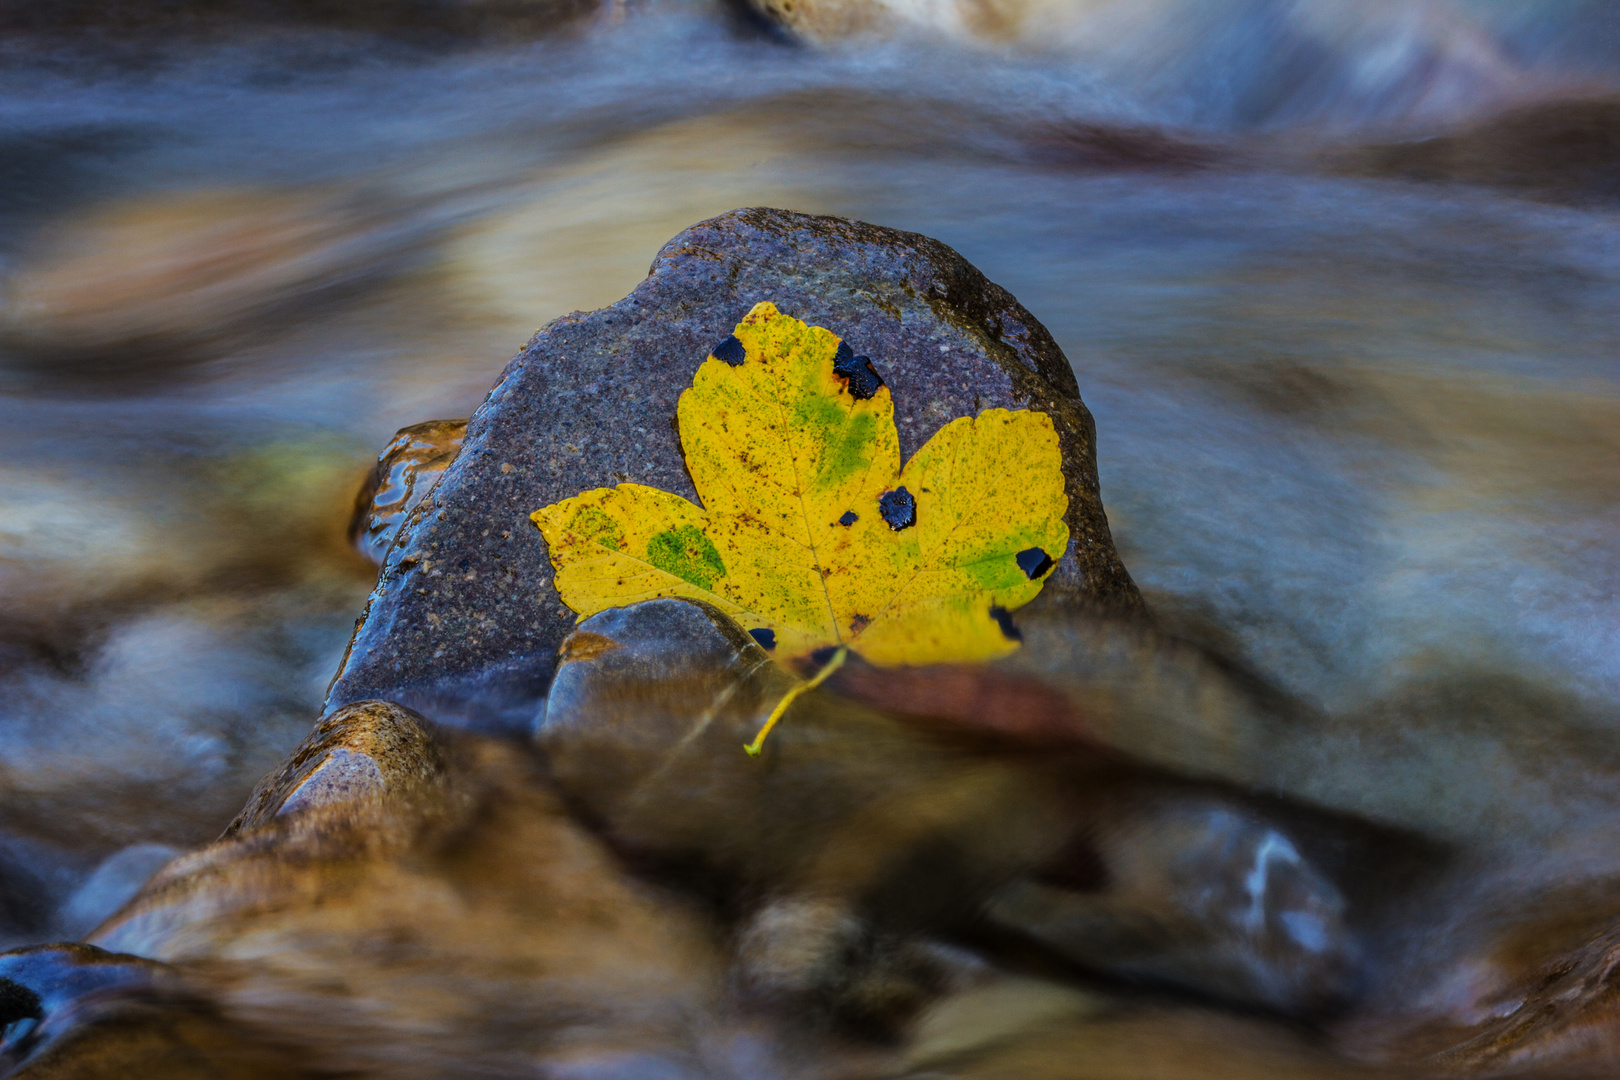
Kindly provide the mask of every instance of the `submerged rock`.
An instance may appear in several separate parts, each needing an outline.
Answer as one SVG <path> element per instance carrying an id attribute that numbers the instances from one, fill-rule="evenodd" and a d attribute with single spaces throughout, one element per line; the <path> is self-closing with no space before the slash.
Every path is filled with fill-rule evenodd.
<path id="1" fill-rule="evenodd" d="M 1335 1041 L 1351 1053 L 1384 1063 L 1452 1075 L 1538 1075 L 1536 1067 L 1555 1062 L 1557 1076 L 1610 1077 L 1620 1065 L 1620 1029 L 1614 1005 L 1620 992 L 1620 910 L 1612 879 L 1599 884 L 1541 890 L 1463 924 L 1468 944 L 1428 970 L 1418 987 L 1403 987 L 1397 1004 L 1383 1002 L 1342 1022 Z"/>
<path id="2" fill-rule="evenodd" d="M 674 428 L 676 402 L 700 363 L 757 301 L 772 300 L 785 313 L 832 330 L 873 363 L 893 394 L 902 455 L 909 456 L 944 422 L 991 407 L 1039 409 L 1052 416 L 1062 446 L 1071 539 L 1037 604 L 1076 602 L 1136 611 L 1140 597 L 1114 550 L 1098 490 L 1092 424 L 1068 362 L 1048 332 L 1010 296 L 947 247 L 925 237 L 853 221 L 747 208 L 700 223 L 665 245 L 646 280 L 627 298 L 601 311 L 565 316 L 542 330 L 515 359 L 469 424 L 463 449 L 435 490 L 402 527 L 329 697 L 329 707 L 378 696 L 420 708 L 442 721 L 487 726 L 522 725 L 550 680 L 556 647 L 575 619 L 553 591 L 546 545 L 527 517 L 533 510 L 591 488 L 633 480 L 696 500 Z"/>
<path id="3" fill-rule="evenodd" d="M 1053 1001 L 1050 990 L 1044 995 L 1027 994 L 1015 1004 L 1024 1011 L 1008 1010 L 1000 1038 L 983 1038 L 964 1047 L 956 1038 L 935 1040 L 946 1052 L 923 1046 L 917 1068 L 903 1074 L 900 1080 L 1135 1080 L 1167 1078 L 1207 1080 L 1413 1080 L 1413 1074 L 1375 1070 L 1335 1058 L 1308 1034 L 1254 1017 L 1241 1017 L 1209 1009 L 1163 1005 L 1107 1009 L 1102 1015 L 1082 1020 L 1071 1018 L 1086 1009 L 1086 1001 Z M 966 1034 L 971 1028 L 959 1022 L 950 1035 Z"/>
<path id="4" fill-rule="evenodd" d="M 26 948 L 0 954 L 0 1074 L 8 1076 L 33 1074 L 34 1069 L 13 1070 L 24 1064 L 47 1060 L 39 1074 L 87 1079 L 123 1075 L 206 1076 L 194 1067 L 195 1041 L 176 1032 L 185 1020 L 140 1025 L 138 1014 L 151 1018 L 152 1004 L 174 993 L 178 981 L 164 965 L 84 945 L 62 944 Z M 139 1036 L 127 1042 L 113 1064 L 101 1059 L 107 1043 L 84 1035 L 90 1030 L 110 1031 L 133 1021 L 142 1028 Z"/>
<path id="5" fill-rule="evenodd" d="M 1352 999 L 1360 972 L 1360 948 L 1345 922 L 1347 903 L 1341 891 L 1300 851 L 1286 826 L 1226 799 L 1162 793 L 1107 808 L 1093 830 L 1094 847 L 1082 864 L 1089 878 L 1081 889 L 1033 877 L 1017 881 L 994 896 L 987 911 L 991 921 L 1030 936 L 1080 964 L 1128 977 L 1180 985 L 1233 1002 L 1249 1003 L 1289 1012 L 1314 1012 Z"/>

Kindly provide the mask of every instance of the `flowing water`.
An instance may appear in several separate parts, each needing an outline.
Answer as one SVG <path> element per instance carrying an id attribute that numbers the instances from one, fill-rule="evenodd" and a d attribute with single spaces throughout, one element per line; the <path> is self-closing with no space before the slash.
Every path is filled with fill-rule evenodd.
<path id="1" fill-rule="evenodd" d="M 117 23 L 100 7 L 0 38 L 0 942 L 71 940 L 89 930 L 171 854 L 210 841 L 308 729 L 376 572 L 347 539 L 354 496 L 375 455 L 402 425 L 471 414 L 515 349 L 552 317 L 613 302 L 635 286 L 660 244 L 694 221 L 747 204 L 839 214 L 932 235 L 957 249 L 1046 323 L 1068 355 L 1097 423 L 1102 492 L 1122 556 L 1162 622 L 1332 724 L 1333 738 L 1276 742 L 1281 789 L 1337 811 L 1490 852 L 1481 877 L 1403 932 L 1467 928 L 1558 891 L 1587 898 L 1620 875 L 1620 597 L 1620 186 L 1620 23 L 1603 0 L 1375 4 L 1328 0 L 1169 0 L 901 8 L 889 30 L 803 48 L 726 7 L 692 3 L 615 4 L 546 33 L 526 24 L 480 31 L 250 21 Z M 1247 1047 L 1209 1075 L 1256 1075 L 1269 1067 L 1251 1014 L 1173 1026 L 1188 1069 L 1209 1027 Z M 943 1031 L 1009 1007 L 1087 1012 L 1085 1001 L 1012 995 L 937 1021 Z M 1140 1018 L 1105 1022 L 1097 1060 L 1158 1035 Z M 1057 1043 L 1001 1066 L 1028 1075 Z"/>

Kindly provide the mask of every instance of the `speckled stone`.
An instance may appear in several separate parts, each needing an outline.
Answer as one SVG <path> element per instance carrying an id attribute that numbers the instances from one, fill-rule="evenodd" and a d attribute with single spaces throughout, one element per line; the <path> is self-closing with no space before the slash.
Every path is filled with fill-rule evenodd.
<path id="1" fill-rule="evenodd" d="M 575 621 L 554 590 L 546 544 L 528 517 L 533 510 L 590 488 L 634 481 L 696 499 L 675 428 L 677 400 L 702 360 L 758 301 L 771 300 L 784 312 L 837 333 L 872 363 L 893 394 L 901 452 L 908 458 L 946 421 L 990 407 L 1040 409 L 1053 417 L 1063 450 L 1071 541 L 1037 604 L 1090 604 L 1114 610 L 1140 608 L 1141 598 L 1113 547 L 1098 490 L 1093 423 L 1066 358 L 1044 326 L 949 247 L 923 236 L 838 218 L 754 208 L 730 212 L 688 228 L 660 250 L 647 279 L 622 301 L 598 311 L 564 316 L 541 330 L 512 361 L 469 425 L 463 449 L 435 490 L 402 526 L 329 694 L 328 708 L 380 697 L 419 709 L 436 720 L 482 728 L 521 728 L 529 724 L 556 666 L 556 647 Z"/>

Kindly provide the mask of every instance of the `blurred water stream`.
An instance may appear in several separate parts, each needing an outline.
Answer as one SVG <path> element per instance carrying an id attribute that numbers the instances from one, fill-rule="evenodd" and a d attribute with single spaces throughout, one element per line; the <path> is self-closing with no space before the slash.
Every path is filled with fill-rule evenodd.
<path id="1" fill-rule="evenodd" d="M 212 840 L 259 779 L 306 733 L 375 573 L 345 537 L 354 493 L 375 455 L 404 424 L 471 414 L 515 348 L 552 317 L 613 302 L 634 287 L 660 244 L 693 221 L 745 204 L 840 214 L 928 234 L 955 247 L 1044 321 L 1067 352 L 1096 421 L 1103 494 L 1124 561 L 1165 623 L 1332 718 L 1348 743 L 1400 734 L 1405 754 L 1323 757 L 1281 746 L 1276 770 L 1323 804 L 1502 851 L 1478 909 L 1620 876 L 1620 318 L 1620 219 L 1607 178 L 1620 166 L 1620 25 L 1608 3 L 1552 0 L 1366 5 L 1328 0 L 1001 3 L 994 28 L 921 4 L 893 31 L 811 49 L 787 44 L 725 6 L 675 1 L 622 4 L 558 28 L 462 38 L 244 23 L 192 38 L 149 29 L 112 33 L 62 24 L 0 34 L 0 943 L 76 937 L 173 849 Z M 1513 787 L 1457 749 L 1512 762 Z M 1541 116 L 1507 142 L 1496 117 Z M 1571 187 L 1574 152 L 1596 180 Z"/>

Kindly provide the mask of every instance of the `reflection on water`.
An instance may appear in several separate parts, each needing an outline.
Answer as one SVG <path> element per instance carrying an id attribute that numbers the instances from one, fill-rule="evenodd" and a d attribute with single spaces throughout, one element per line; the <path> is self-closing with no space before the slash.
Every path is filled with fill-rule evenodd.
<path id="1" fill-rule="evenodd" d="M 984 969 L 1007 943 L 890 940 L 860 923 L 846 944 L 885 979 L 927 970 L 934 1002 L 896 1050 L 772 1033 L 711 1009 L 727 978 L 764 978 L 781 952 L 722 976 L 727 948 L 696 915 L 616 946 L 691 984 L 656 1006 L 703 1013 L 680 1070 L 940 1075 L 1123 1075 L 1150 1058 L 1163 1075 L 1336 1075 L 1322 1036 L 1256 1015 L 1298 1001 L 1299 978 L 1253 959 L 1330 933 L 1311 999 L 1360 1002 L 1338 1043 L 1353 1058 L 1449 1037 L 1401 1028 L 1415 1014 L 1449 1032 L 1513 1013 L 1537 970 L 1598 971 L 1616 910 L 1620 577 L 1620 266 L 1613 210 L 1617 24 L 1603 0 L 1376 4 L 1329 0 L 799 4 L 798 25 L 825 47 L 798 48 L 724 6 L 375 3 L 335 16 L 318 4 L 168 7 L 62 4 L 51 21 L 0 2 L 0 939 L 13 945 L 75 938 L 108 914 L 169 854 L 209 842 L 309 728 L 375 570 L 348 542 L 354 495 L 399 427 L 472 412 L 514 349 L 548 319 L 624 296 L 664 241 L 695 220 L 745 204 L 844 214 L 939 237 L 1017 295 L 1058 337 L 1097 420 L 1102 489 L 1122 555 L 1165 627 L 1220 658 L 1170 666 L 1161 647 L 1125 652 L 1132 718 L 1103 739 L 1165 769 L 1282 803 L 1237 805 L 1196 792 L 1113 806 L 1089 849 L 1119 887 L 1103 899 L 1033 880 L 993 901 L 1068 959 Z M 1314 813 L 1399 837 L 1376 858 L 1422 866 L 1384 895 L 1295 834 Z M 1262 850 L 1297 918 L 1245 943 L 1239 898 Z M 779 923 L 837 942 L 847 914 L 818 898 L 725 923 L 744 941 Z M 681 1075 L 636 1032 L 556 1075 Z M 596 882 L 668 913 L 713 886 Z M 1154 906 L 1206 879 L 1217 883 L 1198 911 Z M 442 914 L 388 932 L 448 935 Z M 1536 1035 L 1553 1047 L 1589 1037 L 1579 1025 Z M 432 891 L 464 871 L 440 866 L 411 886 Z M 1173 996 L 1126 1004 L 1131 979 Z M 1234 685 L 1282 707 L 1233 706 Z M 1455 1067 L 1502 1061 L 1478 1046 Z M 485 795 L 520 782 L 468 780 Z M 1132 942 L 1128 963 L 1097 942 Z M 445 956 L 485 947 L 457 937 Z"/>

